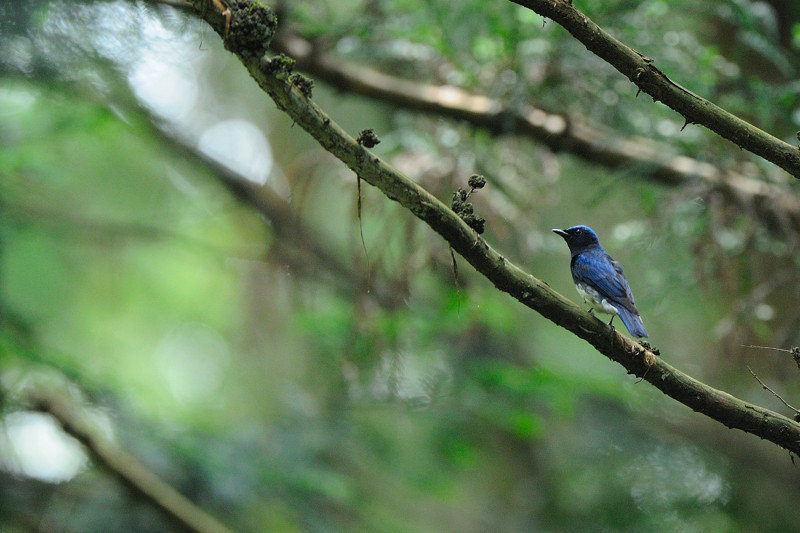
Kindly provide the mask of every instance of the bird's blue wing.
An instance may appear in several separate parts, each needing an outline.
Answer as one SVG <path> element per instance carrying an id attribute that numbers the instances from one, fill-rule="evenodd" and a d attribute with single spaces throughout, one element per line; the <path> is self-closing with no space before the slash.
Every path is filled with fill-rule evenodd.
<path id="1" fill-rule="evenodd" d="M 621 303 L 634 303 L 628 283 L 623 274 L 620 265 L 603 251 L 593 251 L 579 254 L 573 257 L 571 267 L 573 278 L 576 283 L 584 283 L 592 287 L 605 298 Z"/>
<path id="2" fill-rule="evenodd" d="M 572 275 L 576 285 L 583 284 L 597 292 L 599 296 L 609 301 L 615 308 L 617 313 L 630 333 L 637 337 L 647 337 L 648 335 L 634 302 L 631 290 L 620 265 L 602 250 L 590 250 L 573 256 L 571 263 Z"/>

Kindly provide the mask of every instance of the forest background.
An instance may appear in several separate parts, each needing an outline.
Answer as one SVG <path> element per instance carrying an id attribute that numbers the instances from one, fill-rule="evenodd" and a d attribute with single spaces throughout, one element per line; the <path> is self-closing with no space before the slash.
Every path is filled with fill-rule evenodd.
<path id="1" fill-rule="evenodd" d="M 796 531 L 800 468 L 792 452 L 694 412 L 597 352 L 595 348 L 500 291 L 414 215 L 366 183 L 322 147 L 262 91 L 218 35 L 220 13 L 194 11 L 179 1 L 0 2 L 0 531 L 221 531 Z M 569 274 L 567 247 L 550 229 L 588 223 L 624 268 L 646 326 L 663 360 L 715 388 L 790 417 L 797 413 L 761 385 L 799 406 L 798 366 L 786 350 L 799 343 L 800 190 L 794 176 L 660 104 L 552 20 L 511 2 L 380 0 L 310 0 L 272 4 L 279 26 L 267 55 L 286 53 L 313 87 L 305 96 L 353 137 L 370 127 L 381 142 L 368 150 L 446 203 L 476 173 L 488 182 L 468 199 L 486 223 L 482 237 L 504 257 L 580 305 Z M 800 129 L 800 3 L 715 0 L 706 2 L 601 0 L 573 6 L 672 80 L 794 146 Z M 158 478 L 187 499 L 150 493 Z"/>

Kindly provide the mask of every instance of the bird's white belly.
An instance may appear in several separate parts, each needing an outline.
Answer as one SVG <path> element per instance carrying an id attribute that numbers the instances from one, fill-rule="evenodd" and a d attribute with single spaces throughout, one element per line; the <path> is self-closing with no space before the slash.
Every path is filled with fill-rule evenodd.
<path id="1" fill-rule="evenodd" d="M 604 298 L 593 288 L 583 284 L 575 284 L 578 293 L 584 298 L 584 301 L 588 303 L 597 311 L 608 314 L 618 314 L 617 308 Z"/>

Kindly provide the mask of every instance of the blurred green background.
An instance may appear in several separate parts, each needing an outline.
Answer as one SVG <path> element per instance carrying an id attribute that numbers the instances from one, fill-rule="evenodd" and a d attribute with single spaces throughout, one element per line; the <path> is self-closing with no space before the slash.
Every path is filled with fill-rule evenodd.
<path id="1" fill-rule="evenodd" d="M 785 450 L 706 419 L 640 382 L 572 336 L 498 291 L 460 259 L 455 283 L 448 247 L 440 237 L 376 190 L 362 184 L 362 220 L 356 217 L 356 177 L 274 107 L 212 31 L 191 14 L 152 1 L 1 1 L 0 10 L 0 531 L 171 531 L 172 525 L 147 502 L 128 491 L 48 416 L 30 410 L 24 399 L 31 389 L 58 391 L 103 434 L 196 503 L 236 531 L 799 531 L 800 468 Z M 487 176 L 488 186 L 470 198 L 487 221 L 486 239 L 504 255 L 576 302 L 566 245 L 549 229 L 583 223 L 595 228 L 606 250 L 623 264 L 649 333 L 665 360 L 717 388 L 781 412 L 788 411 L 750 376 L 748 366 L 790 403 L 800 404 L 799 371 L 787 353 L 746 347 L 797 345 L 799 320 L 797 181 L 697 125 L 681 130 L 683 118 L 647 97 L 555 24 L 506 1 L 306 0 L 275 5 L 282 25 L 340 60 L 419 82 L 453 85 L 501 100 L 509 109 L 529 105 L 588 123 L 613 140 L 648 141 L 777 190 L 784 203 L 733 193 L 724 184 L 689 178 L 678 184 L 657 178 L 647 162 L 610 168 L 581 153 L 559 152 L 523 135 L 492 135 L 479 127 L 354 94 L 315 80 L 313 99 L 351 134 L 372 127 L 383 141 L 373 150 L 444 201 L 475 172 Z M 671 78 L 790 143 L 799 128 L 800 2 L 721 0 L 703 2 L 603 0 L 576 5 L 611 33 L 649 57 Z"/>

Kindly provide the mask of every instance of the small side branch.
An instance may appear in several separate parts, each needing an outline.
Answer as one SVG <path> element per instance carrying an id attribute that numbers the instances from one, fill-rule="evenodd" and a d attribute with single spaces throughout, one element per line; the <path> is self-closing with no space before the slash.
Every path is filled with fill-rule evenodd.
<path id="1" fill-rule="evenodd" d="M 788 408 L 795 412 L 795 420 L 800 419 L 800 410 L 794 407 L 787 402 L 777 393 L 764 383 L 757 375 L 752 369 L 749 365 L 747 368 L 753 377 L 758 381 L 762 388 L 766 390 L 772 394 Z"/>

